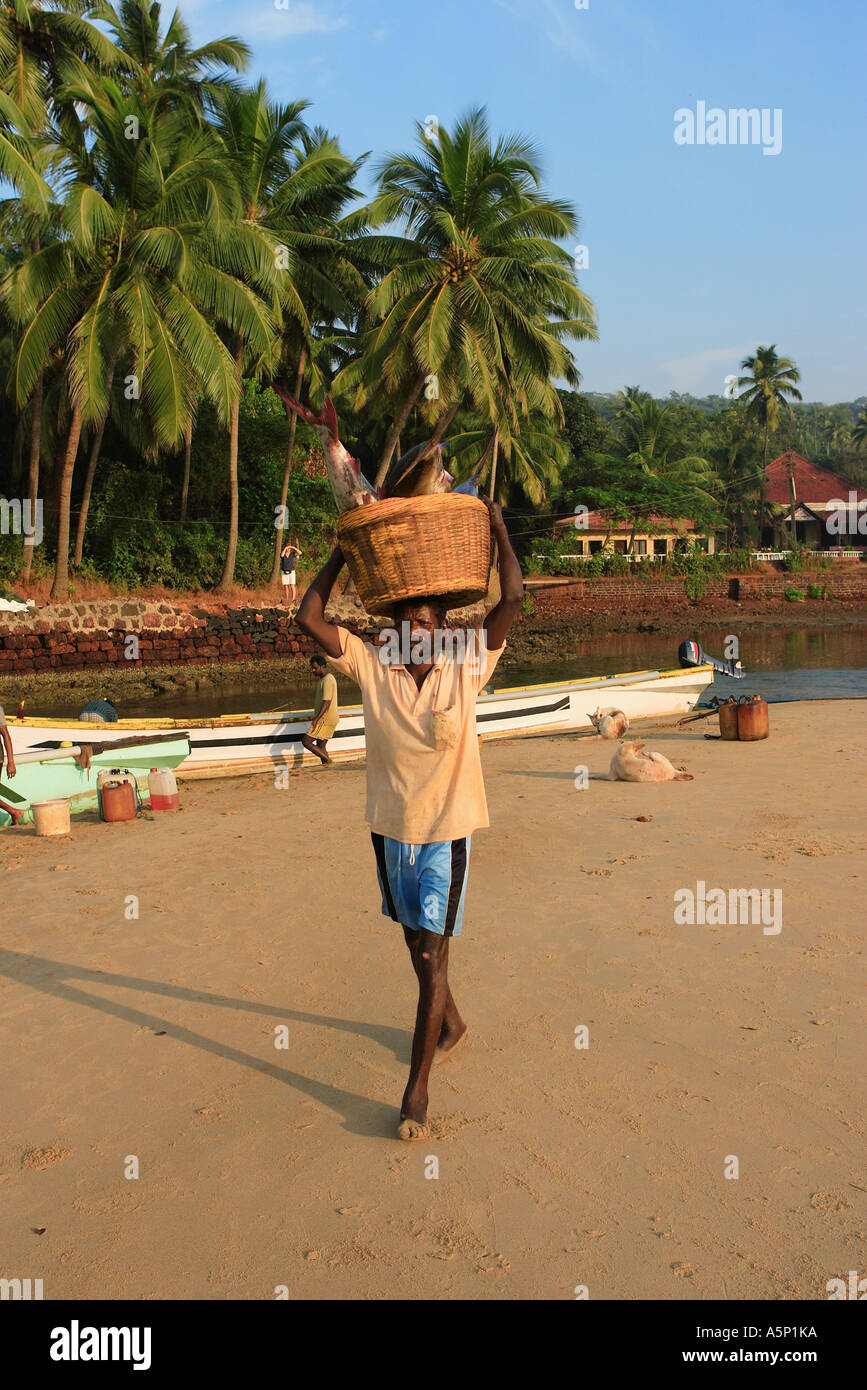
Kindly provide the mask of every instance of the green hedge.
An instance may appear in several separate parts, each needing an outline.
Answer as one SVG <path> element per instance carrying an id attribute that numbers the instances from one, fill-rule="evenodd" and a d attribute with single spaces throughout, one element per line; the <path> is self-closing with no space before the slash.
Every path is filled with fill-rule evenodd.
<path id="1" fill-rule="evenodd" d="M 568 558 L 566 553 L 576 544 L 572 535 L 566 538 L 546 539 L 534 542 L 526 558 L 527 568 L 556 576 L 579 577 L 618 577 L 634 574 L 650 579 L 674 575 L 702 575 L 706 577 L 720 577 L 732 573 L 745 573 L 757 567 L 748 550 L 740 549 L 725 553 L 705 554 L 699 547 L 690 546 L 662 560 L 644 560 L 608 550 L 598 552 L 587 558 Z"/>

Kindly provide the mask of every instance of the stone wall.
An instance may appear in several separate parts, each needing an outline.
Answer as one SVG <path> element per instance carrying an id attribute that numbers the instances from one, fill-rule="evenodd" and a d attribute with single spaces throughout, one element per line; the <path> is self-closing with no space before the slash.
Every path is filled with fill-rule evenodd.
<path id="1" fill-rule="evenodd" d="M 867 563 L 838 570 L 813 570 L 795 573 L 752 573 L 731 577 L 704 576 L 704 596 L 711 598 L 730 598 L 735 600 L 782 598 L 787 588 L 799 589 L 805 593 L 809 584 L 821 586 L 834 598 L 847 601 L 867 601 Z M 682 602 L 685 596 L 683 576 L 672 576 L 650 579 L 629 576 L 621 579 L 600 577 L 570 581 L 570 590 L 591 605 L 597 600 L 630 602 L 638 600 L 665 605 L 668 600 Z"/>
<path id="2" fill-rule="evenodd" d="M 242 608 L 211 611 L 199 608 L 179 609 L 165 602 L 116 600 L 52 605 L 22 614 L 0 614 L 0 674 L 154 665 L 223 663 L 311 656 L 316 647 L 282 608 Z M 348 616 L 339 619 L 354 632 L 365 632 L 368 625 Z"/>
<path id="3" fill-rule="evenodd" d="M 57 604 L 19 614 L 0 614 L 0 675 L 116 667 L 222 663 L 310 657 L 316 645 L 299 630 L 284 608 L 211 608 L 175 606 L 165 601 L 117 599 Z M 833 598 L 845 603 L 867 601 L 867 564 L 829 570 L 791 574 L 768 571 L 734 577 L 706 578 L 703 598 L 695 606 L 700 612 L 702 602 L 766 600 L 791 616 L 792 607 L 783 600 L 784 591 L 791 586 L 805 592 L 809 583 L 823 586 Z M 589 611 L 620 609 L 626 614 L 682 607 L 686 601 L 683 577 L 634 578 L 585 578 L 554 589 L 535 588 L 539 596 L 562 594 Z M 359 604 L 338 597 L 329 607 L 329 614 L 362 636 L 376 630 Z M 452 618 L 455 623 L 478 623 L 483 607 Z"/>

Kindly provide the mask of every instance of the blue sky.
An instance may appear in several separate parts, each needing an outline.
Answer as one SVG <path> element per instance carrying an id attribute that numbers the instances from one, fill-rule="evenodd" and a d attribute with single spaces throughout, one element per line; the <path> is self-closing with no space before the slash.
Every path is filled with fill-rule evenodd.
<path id="1" fill-rule="evenodd" d="M 865 355 L 863 147 L 867 133 L 863 73 L 866 6 L 859 0 L 763 0 L 658 0 L 591 0 L 579 11 L 574 0 L 295 0 L 282 10 L 271 0 L 179 0 L 197 42 L 235 32 L 255 49 L 250 75 L 265 75 L 276 99 L 310 98 L 310 119 L 338 134 L 348 154 L 394 152 L 411 147 L 414 121 L 434 115 L 445 125 L 473 105 L 486 105 L 494 131 L 520 131 L 532 137 L 542 153 L 546 190 L 577 205 L 590 261 L 579 281 L 598 306 L 600 341 L 575 348 L 585 390 L 612 391 L 634 383 L 657 394 L 722 392 L 725 378 L 756 345 L 772 342 L 800 366 L 804 399 L 832 402 L 867 394 Z M 702 101 L 709 107 L 781 110 L 782 149 L 765 156 L 760 145 L 676 145 L 674 112 Z"/>

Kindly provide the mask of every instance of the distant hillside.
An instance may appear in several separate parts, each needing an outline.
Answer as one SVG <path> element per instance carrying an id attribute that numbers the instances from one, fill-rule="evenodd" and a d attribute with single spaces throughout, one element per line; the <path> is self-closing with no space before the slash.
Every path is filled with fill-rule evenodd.
<path id="1" fill-rule="evenodd" d="M 689 393 L 680 393 L 673 391 L 666 397 L 653 398 L 661 405 L 672 403 L 693 407 L 709 415 L 715 414 L 731 405 L 731 401 L 720 395 L 710 395 L 703 397 L 696 397 Z M 853 422 L 863 406 L 867 405 L 867 396 L 862 396 L 851 402 L 839 402 L 832 405 L 822 402 L 807 401 L 793 404 L 796 412 L 804 412 L 842 409 L 851 415 Z M 605 420 L 612 419 L 619 403 L 616 393 L 599 393 L 586 391 L 580 393 L 593 407 L 599 416 Z"/>

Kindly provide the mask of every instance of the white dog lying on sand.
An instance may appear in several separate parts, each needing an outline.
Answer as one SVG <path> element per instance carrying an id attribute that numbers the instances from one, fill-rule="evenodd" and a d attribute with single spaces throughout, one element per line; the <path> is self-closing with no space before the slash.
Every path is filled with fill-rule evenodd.
<path id="1" fill-rule="evenodd" d="M 675 780 L 694 780 L 691 774 L 677 770 L 667 758 L 659 752 L 641 751 L 645 745 L 627 742 L 621 744 L 611 761 L 609 775 L 610 780 L 621 780 L 631 782 L 657 782 Z"/>

